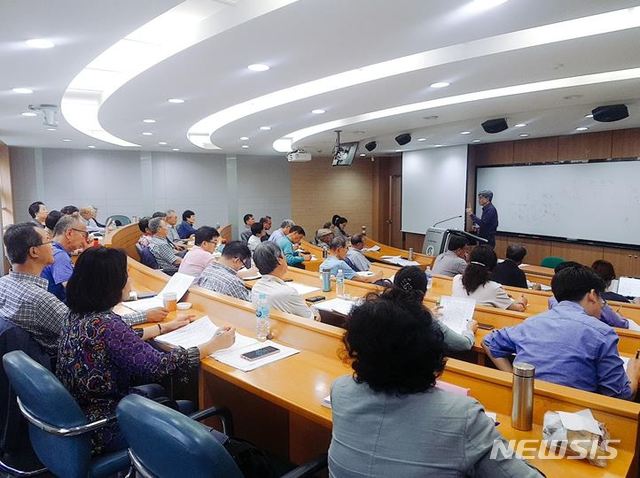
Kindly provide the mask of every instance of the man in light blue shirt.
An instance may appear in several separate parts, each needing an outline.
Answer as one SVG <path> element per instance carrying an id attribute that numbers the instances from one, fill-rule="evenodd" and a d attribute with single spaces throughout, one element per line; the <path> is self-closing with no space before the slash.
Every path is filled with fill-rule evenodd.
<path id="1" fill-rule="evenodd" d="M 301 226 L 295 225 L 290 228 L 290 232 L 286 236 L 279 240 L 278 245 L 283 252 L 288 265 L 293 267 L 304 268 L 302 264 L 305 260 L 309 261 L 312 257 L 308 254 L 301 254 L 294 248 L 294 244 L 298 244 L 305 236 L 305 231 Z"/>
<path id="2" fill-rule="evenodd" d="M 285 219 L 281 224 L 279 229 L 278 229 L 271 234 L 268 240 L 277 244 L 278 244 L 280 240 L 284 237 L 289 234 L 291 227 L 296 224 L 290 219 Z"/>
<path id="3" fill-rule="evenodd" d="M 630 400 L 635 397 L 640 373 L 640 359 L 630 359 L 626 368 L 618 352 L 618 337 L 615 331 L 600 320 L 604 300 L 599 296 L 604 290 L 604 281 L 591 270 L 581 265 L 561 270 L 552 278 L 552 289 L 558 303 L 553 309 L 527 319 L 519 325 L 494 331 L 484 339 L 483 346 L 494 363 L 500 370 L 512 372 L 512 367 L 508 357 L 515 353 L 515 361 L 529 363 L 536 367 L 535 376 L 538 379 L 618 398 Z"/>
<path id="4" fill-rule="evenodd" d="M 356 234 L 351 237 L 351 246 L 347 253 L 346 262 L 350 264 L 355 271 L 369 271 L 371 267 L 371 264 L 362 252 L 364 245 L 363 234 Z"/>
<path id="5" fill-rule="evenodd" d="M 369 275 L 358 275 L 354 269 L 347 264 L 344 259 L 347 257 L 347 252 L 346 241 L 342 238 L 338 237 L 333 239 L 330 245 L 329 254 L 320 266 L 320 271 L 324 271 L 329 270 L 332 276 L 336 276 L 339 270 L 342 270 L 345 279 L 353 280 L 362 282 L 373 283 L 381 279 L 383 274 L 371 272 Z"/>

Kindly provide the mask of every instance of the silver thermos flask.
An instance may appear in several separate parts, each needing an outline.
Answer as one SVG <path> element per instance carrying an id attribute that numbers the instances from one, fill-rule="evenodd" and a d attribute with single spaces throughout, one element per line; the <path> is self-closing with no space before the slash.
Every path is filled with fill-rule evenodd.
<path id="1" fill-rule="evenodd" d="M 525 363 L 513 363 L 513 370 L 512 400 L 512 416 L 511 414 L 512 427 L 518 430 L 527 431 L 532 430 L 533 412 L 534 382 L 535 366 Z"/>

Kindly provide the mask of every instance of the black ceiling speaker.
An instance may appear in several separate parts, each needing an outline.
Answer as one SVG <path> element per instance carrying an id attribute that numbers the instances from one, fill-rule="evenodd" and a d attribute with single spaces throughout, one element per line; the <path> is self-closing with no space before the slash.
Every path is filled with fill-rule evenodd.
<path id="1" fill-rule="evenodd" d="M 596 108 L 592 110 L 593 119 L 600 122 L 612 122 L 621 120 L 628 117 L 629 115 L 628 109 L 626 105 L 623 104 L 602 106 Z"/>
<path id="2" fill-rule="evenodd" d="M 411 141 L 411 135 L 407 133 L 403 133 L 395 137 L 395 141 L 401 146 L 405 145 Z"/>
<path id="3" fill-rule="evenodd" d="M 376 141 L 372 141 L 365 144 L 365 149 L 370 152 L 374 150 L 377 146 L 377 142 Z"/>
<path id="4" fill-rule="evenodd" d="M 485 132 L 492 134 L 498 133 L 508 129 L 508 126 L 505 118 L 496 118 L 498 119 L 493 119 L 485 121 L 481 125 Z"/>

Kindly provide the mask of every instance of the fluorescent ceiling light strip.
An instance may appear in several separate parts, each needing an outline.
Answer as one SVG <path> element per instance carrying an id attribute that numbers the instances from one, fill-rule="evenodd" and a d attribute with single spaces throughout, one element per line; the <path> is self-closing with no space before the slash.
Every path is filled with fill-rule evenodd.
<path id="1" fill-rule="evenodd" d="M 125 84 L 143 72 L 166 59 L 204 40 L 247 21 L 293 3 L 298 0 L 187 0 L 155 18 L 117 42 L 102 53 L 84 68 L 68 85 L 61 102 L 61 111 L 69 124 L 82 133 L 109 143 L 122 146 L 140 146 L 117 137 L 104 130 L 99 121 L 99 112 L 101 107 L 110 96 Z"/>
<path id="2" fill-rule="evenodd" d="M 353 124 L 435 108 L 470 102 L 565 88 L 585 86 L 610 82 L 636 79 L 640 78 L 640 68 L 629 69 L 578 76 L 537 82 L 498 88 L 458 95 L 399 106 L 332 121 L 301 129 L 290 133 L 274 142 L 273 146 L 276 151 L 285 152 L 280 149 L 285 145 L 284 139 L 292 145 L 307 137 L 320 133 Z"/>
<path id="3" fill-rule="evenodd" d="M 321 94 L 388 77 L 450 63 L 511 51 L 640 27 L 640 6 L 531 28 L 423 52 L 355 69 L 303 83 L 248 100 L 207 116 L 190 127 L 187 137 L 195 145 L 205 149 L 220 149 L 210 138 L 219 129 L 233 122 L 256 113 Z M 206 136 L 210 140 L 203 140 Z"/>

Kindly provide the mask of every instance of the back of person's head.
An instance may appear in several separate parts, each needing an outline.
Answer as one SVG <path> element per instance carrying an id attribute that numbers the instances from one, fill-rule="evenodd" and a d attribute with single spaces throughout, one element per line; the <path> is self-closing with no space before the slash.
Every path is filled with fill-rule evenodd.
<path id="1" fill-rule="evenodd" d="M 337 227 L 340 227 L 340 229 L 343 225 L 348 223 L 348 220 L 344 217 L 338 215 L 334 215 L 332 219 L 332 224 Z"/>
<path id="2" fill-rule="evenodd" d="M 331 222 L 325 222 L 322 227 L 322 228 L 327 229 L 331 228 L 332 224 Z"/>
<path id="3" fill-rule="evenodd" d="M 195 245 L 200 246 L 203 241 L 212 242 L 220 236 L 220 235 L 216 228 L 209 226 L 202 226 L 196 230 L 194 235 L 195 239 Z"/>
<path id="4" fill-rule="evenodd" d="M 269 274 L 277 268 L 279 264 L 279 258 L 283 257 L 282 250 L 274 242 L 266 241 L 259 244 L 254 251 L 253 256 L 253 261 L 261 274 Z M 225 252 L 227 247 L 225 246 Z"/>
<path id="5" fill-rule="evenodd" d="M 463 248 L 468 245 L 468 240 L 464 237 L 456 234 L 452 234 L 449 238 L 448 246 L 447 246 L 449 251 L 456 251 Z"/>
<path id="6" fill-rule="evenodd" d="M 564 261 L 557 265 L 554 269 L 554 273 L 558 273 L 564 269 L 571 267 L 579 267 L 583 265 L 579 263 L 574 261 Z"/>
<path id="7" fill-rule="evenodd" d="M 161 211 L 157 211 L 152 214 L 152 218 L 164 218 L 167 216 L 166 212 Z"/>
<path id="8" fill-rule="evenodd" d="M 295 225 L 290 228 L 290 234 L 294 233 L 299 234 L 303 236 L 306 236 L 305 231 L 302 227 L 298 225 Z"/>
<path id="9" fill-rule="evenodd" d="M 346 242 L 344 238 L 340 237 L 333 238 L 329 246 L 332 251 L 334 251 L 340 248 L 342 248 L 346 247 Z"/>
<path id="10" fill-rule="evenodd" d="M 185 210 L 182 214 L 182 220 L 185 221 L 191 217 L 195 215 L 195 212 L 191 210 Z"/>
<path id="11" fill-rule="evenodd" d="M 93 208 L 90 206 L 84 206 L 86 207 L 81 207 L 79 210 L 79 214 L 84 217 L 85 216 L 91 216 L 93 213 Z"/>
<path id="12" fill-rule="evenodd" d="M 244 262 L 251 257 L 251 252 L 247 245 L 241 241 L 232 241 L 224 245 L 222 252 L 222 257 L 229 259 L 237 258 Z"/>
<path id="13" fill-rule="evenodd" d="M 264 216 L 259 219 L 259 222 L 263 224 L 268 224 L 272 220 L 270 216 Z"/>
<path id="14" fill-rule="evenodd" d="M 245 214 L 243 217 L 243 221 L 246 225 L 248 221 L 254 217 L 253 214 Z"/>
<path id="15" fill-rule="evenodd" d="M 551 285 L 553 294 L 558 302 L 565 301 L 571 301 L 578 302 L 583 299 L 586 294 L 593 290 L 599 295 L 603 293 L 605 289 L 605 283 L 600 276 L 591 269 L 584 266 L 579 265 L 567 267 L 558 272 L 552 277 Z"/>
<path id="16" fill-rule="evenodd" d="M 18 223 L 8 227 L 4 233 L 3 237 L 4 245 L 6 249 L 7 256 L 11 264 L 24 264 L 28 258 L 29 250 L 33 247 L 38 247 L 43 243 L 41 234 L 38 231 L 33 223 Z"/>
<path id="17" fill-rule="evenodd" d="M 262 233 L 264 229 L 264 224 L 261 222 L 256 222 L 250 226 L 250 228 L 252 235 L 258 235 Z"/>
<path id="18" fill-rule="evenodd" d="M 421 270 L 419 266 L 404 266 L 395 274 L 393 284 L 395 287 L 404 291 L 408 294 L 412 294 L 415 299 L 422 301 L 427 290 L 427 277 L 424 271 Z"/>
<path id="19" fill-rule="evenodd" d="M 77 259 L 73 273 L 67 284 L 66 291 L 66 301 L 71 312 L 82 314 L 106 311 L 110 309 L 122 300 L 122 292 L 127 282 L 128 277 L 127 268 L 127 256 L 122 250 L 102 247 L 86 249 Z"/>
<path id="20" fill-rule="evenodd" d="M 73 215 L 62 215 L 57 222 L 53 230 L 53 236 L 59 236 L 63 235 L 69 230 L 75 228 L 80 224 L 79 216 Z"/>
<path id="21" fill-rule="evenodd" d="M 512 244 L 507 247 L 506 252 L 506 258 L 511 260 L 517 263 L 521 263 L 527 253 L 527 251 L 525 247 L 519 244 Z"/>
<path id="22" fill-rule="evenodd" d="M 157 217 L 149 220 L 148 224 L 148 228 L 151 233 L 151 234 L 155 234 L 160 230 L 162 223 L 165 219 L 161 217 Z"/>
<path id="23" fill-rule="evenodd" d="M 56 210 L 54 210 L 49 212 L 45 221 L 45 226 L 51 231 L 53 231 L 56 225 L 59 220 L 63 215 L 60 211 Z"/>
<path id="24" fill-rule="evenodd" d="M 364 236 L 361 234 L 356 234 L 351 237 L 351 244 L 355 246 L 359 245 L 364 243 Z"/>
<path id="25" fill-rule="evenodd" d="M 280 225 L 280 228 L 284 229 L 288 227 L 290 228 L 295 225 L 294 221 L 290 219 L 284 219 Z"/>
<path id="26" fill-rule="evenodd" d="M 491 274 L 497 263 L 497 257 L 493 249 L 486 245 L 481 245 L 474 248 L 470 255 L 470 262 L 465 269 L 462 278 L 462 283 L 466 291 L 470 294 L 489 281 Z"/>
<path id="27" fill-rule="evenodd" d="M 435 325 L 430 312 L 419 302 L 407 299 L 402 289 L 389 289 L 380 296 L 370 295 L 363 304 L 354 308 L 346 322 L 346 332 L 343 339 L 348 357 L 352 362 L 354 380 L 359 383 L 366 383 L 373 391 L 393 395 L 405 395 L 424 392 L 435 386 L 436 380 L 444 367 L 444 345 L 442 331 Z"/>
<path id="28" fill-rule="evenodd" d="M 149 222 L 150 218 L 146 216 L 141 218 L 140 218 L 138 222 L 138 226 L 140 230 L 142 233 L 146 233 L 149 225 Z"/>
<path id="29" fill-rule="evenodd" d="M 478 193 L 478 196 L 481 196 L 485 198 L 489 201 L 492 201 L 493 197 L 493 192 L 490 190 L 483 190 Z"/>
<path id="30" fill-rule="evenodd" d="M 34 219 L 39 211 L 41 205 L 44 205 L 44 203 L 40 201 L 36 201 L 31 204 L 28 208 L 29 215 Z"/>
<path id="31" fill-rule="evenodd" d="M 79 211 L 78 207 L 71 205 L 69 205 L 64 207 L 60 210 L 63 215 L 73 215 L 74 213 L 78 213 Z"/>
<path id="32" fill-rule="evenodd" d="M 611 283 L 616 277 L 615 270 L 612 263 L 604 260 L 597 260 L 592 264 L 591 268 L 602 278 L 605 283 L 605 287 L 608 287 Z"/>

